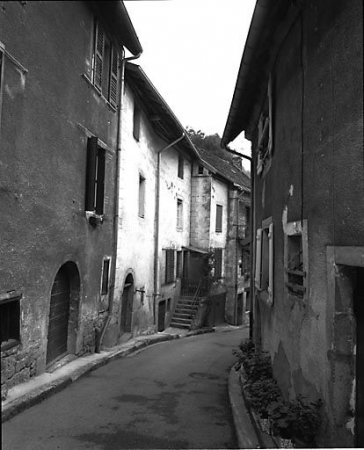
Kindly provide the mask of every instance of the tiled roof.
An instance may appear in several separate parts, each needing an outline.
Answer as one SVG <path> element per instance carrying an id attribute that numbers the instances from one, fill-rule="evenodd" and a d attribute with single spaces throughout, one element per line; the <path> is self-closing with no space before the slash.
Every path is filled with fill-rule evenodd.
<path id="1" fill-rule="evenodd" d="M 251 183 L 250 178 L 247 174 L 237 168 L 233 163 L 233 156 L 227 152 L 222 149 L 217 150 L 205 150 L 199 147 L 196 147 L 200 156 L 202 160 L 206 162 L 212 166 L 220 176 L 237 185 L 247 192 L 250 192 L 250 187 Z"/>

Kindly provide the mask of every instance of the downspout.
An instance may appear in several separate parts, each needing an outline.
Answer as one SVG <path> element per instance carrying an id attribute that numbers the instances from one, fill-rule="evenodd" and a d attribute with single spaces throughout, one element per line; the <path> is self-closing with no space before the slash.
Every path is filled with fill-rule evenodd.
<path id="1" fill-rule="evenodd" d="M 120 92 L 118 113 L 117 136 L 116 166 L 115 181 L 115 202 L 114 200 L 115 208 L 113 227 L 114 232 L 113 235 L 113 247 L 112 268 L 110 276 L 111 283 L 110 285 L 109 300 L 108 317 L 102 329 L 97 334 L 95 352 L 100 353 L 103 338 L 108 327 L 112 316 L 113 311 L 116 277 L 116 267 L 118 251 L 117 252 L 118 242 L 119 218 L 119 195 L 121 160 L 120 155 L 122 147 L 122 127 L 123 99 L 125 83 L 125 62 L 137 59 L 141 56 L 142 52 L 140 52 L 136 55 L 121 59 L 121 68 L 120 66 L 121 73 Z"/>
<path id="2" fill-rule="evenodd" d="M 184 131 L 183 134 L 177 139 L 171 143 L 161 149 L 157 151 L 157 162 L 156 185 L 156 190 L 155 213 L 155 228 L 154 251 L 154 284 L 153 307 L 153 325 L 156 325 L 156 298 L 160 295 L 159 290 L 159 266 L 158 261 L 159 239 L 159 235 L 160 199 L 160 171 L 161 153 L 166 150 L 170 148 L 182 140 L 186 135 Z"/>

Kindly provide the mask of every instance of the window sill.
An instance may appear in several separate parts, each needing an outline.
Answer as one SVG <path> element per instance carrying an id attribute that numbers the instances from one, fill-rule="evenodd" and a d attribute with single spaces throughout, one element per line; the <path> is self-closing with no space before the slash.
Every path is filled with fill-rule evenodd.
<path id="1" fill-rule="evenodd" d="M 10 339 L 1 343 L 1 352 L 6 351 L 12 348 L 21 344 L 22 343 L 18 340 L 14 339 Z"/>
<path id="2" fill-rule="evenodd" d="M 98 225 L 102 225 L 104 221 L 104 215 L 99 215 L 92 211 L 86 211 L 86 218 L 90 225 L 91 225 L 94 227 L 96 227 Z"/>
<path id="3" fill-rule="evenodd" d="M 83 73 L 81 76 L 94 91 L 106 104 L 110 109 L 111 111 L 116 112 L 117 110 L 117 108 L 111 104 L 103 94 L 98 91 L 90 79 L 87 75 Z"/>

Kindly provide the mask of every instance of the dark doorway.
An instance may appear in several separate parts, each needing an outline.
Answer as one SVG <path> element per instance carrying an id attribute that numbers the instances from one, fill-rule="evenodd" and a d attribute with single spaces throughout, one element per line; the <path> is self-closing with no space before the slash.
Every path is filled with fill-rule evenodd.
<path id="1" fill-rule="evenodd" d="M 67 353 L 69 319 L 70 307 L 70 281 L 66 267 L 65 265 L 61 267 L 56 276 L 52 287 L 50 305 L 48 332 L 47 351 L 46 362 L 47 366 L 59 359 Z"/>
<path id="2" fill-rule="evenodd" d="M 159 332 L 164 330 L 165 328 L 165 323 L 166 305 L 166 301 L 160 301 L 158 307 L 158 330 Z"/>
<path id="3" fill-rule="evenodd" d="M 363 448 L 364 446 L 364 267 L 357 267 L 356 272 L 356 282 L 354 290 L 354 310 L 356 321 L 356 390 L 355 435 L 355 443 L 356 447 Z"/>
<path id="4" fill-rule="evenodd" d="M 126 333 L 130 333 L 132 324 L 133 303 L 134 291 L 134 282 L 133 277 L 130 273 L 125 280 L 124 289 L 122 295 L 121 319 L 120 324 L 120 330 L 121 334 Z"/>

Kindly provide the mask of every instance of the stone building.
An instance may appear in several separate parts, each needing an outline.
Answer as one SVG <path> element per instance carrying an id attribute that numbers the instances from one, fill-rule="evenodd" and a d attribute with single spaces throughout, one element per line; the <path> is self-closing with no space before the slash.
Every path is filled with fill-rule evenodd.
<path id="1" fill-rule="evenodd" d="M 320 447 L 364 447 L 364 284 L 363 85 L 362 2 L 334 1 L 275 1 L 257 0 L 223 137 L 223 144 L 227 144 L 243 131 L 252 144 L 253 168 L 252 172 L 255 244 L 254 253 L 255 281 L 253 287 L 254 313 L 254 337 L 272 357 L 274 373 L 285 397 L 292 399 L 302 394 L 309 400 L 323 399 L 322 416 L 324 422 L 318 440 Z"/>
<path id="2" fill-rule="evenodd" d="M 98 331 L 106 319 L 112 292 L 112 276 L 115 259 L 115 186 L 117 153 L 119 148 L 121 75 L 125 48 L 133 55 L 140 53 L 142 49 L 122 2 L 35 2 L 3 2 L 0 13 L 0 210 L 0 307 L 1 325 L 2 391 L 5 396 L 8 388 L 50 369 L 59 359 L 67 355 L 74 357 L 95 350 Z"/>

